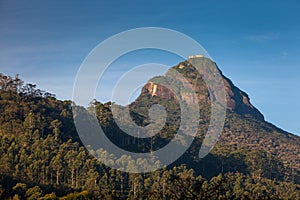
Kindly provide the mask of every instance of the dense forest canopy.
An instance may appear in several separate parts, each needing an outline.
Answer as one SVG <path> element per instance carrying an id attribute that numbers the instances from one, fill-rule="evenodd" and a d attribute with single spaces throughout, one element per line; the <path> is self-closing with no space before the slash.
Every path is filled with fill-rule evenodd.
<path id="1" fill-rule="evenodd" d="M 229 113 L 221 139 L 209 155 L 200 161 L 196 153 L 202 140 L 200 135 L 185 154 L 171 166 L 151 173 L 137 174 L 131 174 L 108 168 L 97 160 L 84 147 L 80 141 L 75 128 L 71 109 L 72 101 L 60 101 L 52 94 L 39 90 L 34 84 L 25 84 L 18 76 L 12 77 L 0 74 L 0 199 L 7 199 L 300 199 L 299 153 L 299 137 L 283 132 L 272 125 L 263 121 L 245 117 L 233 112 Z M 95 101 L 94 103 L 100 123 L 110 139 L 122 147 L 128 147 L 128 143 L 135 142 L 132 138 L 120 137 L 123 133 L 116 125 L 111 115 L 111 103 L 102 103 Z M 162 99 L 154 98 L 150 101 L 145 100 L 150 97 L 143 93 L 135 103 L 131 105 L 133 118 L 141 124 L 147 123 L 147 118 L 140 114 L 152 103 L 159 102 L 166 105 L 171 113 L 176 113 L 177 107 Z M 169 141 L 176 127 L 176 117 L 169 116 L 171 122 L 154 140 L 141 142 L 137 147 L 148 151 L 161 146 Z M 134 161 L 129 157 L 123 157 L 116 161 L 127 167 L 131 167 Z M 100 149 L 96 153 L 100 154 L 109 160 L 114 156 Z M 202 129 L 206 128 L 204 118 Z"/>

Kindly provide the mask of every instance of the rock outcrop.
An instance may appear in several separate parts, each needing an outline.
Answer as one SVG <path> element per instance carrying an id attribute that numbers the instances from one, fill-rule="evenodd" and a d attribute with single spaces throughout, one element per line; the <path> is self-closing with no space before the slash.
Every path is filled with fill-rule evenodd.
<path id="1" fill-rule="evenodd" d="M 231 80 L 224 76 L 221 71 L 217 68 L 215 63 L 209 59 L 204 57 L 197 57 L 197 61 L 200 66 L 204 65 L 208 66 L 212 66 L 217 69 L 222 76 L 225 88 L 226 94 L 227 108 L 229 112 L 234 112 L 244 116 L 252 116 L 260 120 L 264 120 L 264 116 L 251 104 L 249 96 L 244 92 L 238 88 L 233 84 Z M 176 69 L 179 73 L 183 74 L 190 84 L 192 84 L 194 90 L 197 94 L 199 103 L 209 103 L 211 98 L 214 98 L 209 93 L 205 82 L 202 76 L 192 65 L 188 60 L 186 60 L 173 67 L 172 69 Z M 152 96 L 154 96 L 169 100 L 176 99 L 176 97 L 172 91 L 164 86 L 157 84 L 150 80 L 142 89 L 142 94 L 148 93 Z M 191 94 L 190 96 L 187 92 L 181 91 L 181 96 L 183 96 L 190 101 L 195 101 Z M 170 73 L 168 71 L 166 74 Z"/>

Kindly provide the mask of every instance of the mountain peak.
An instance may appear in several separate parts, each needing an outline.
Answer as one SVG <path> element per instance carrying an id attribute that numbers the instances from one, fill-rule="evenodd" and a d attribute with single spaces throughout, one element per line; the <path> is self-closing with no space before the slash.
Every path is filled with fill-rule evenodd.
<path id="1" fill-rule="evenodd" d="M 211 99 L 214 95 L 214 93 L 210 94 L 208 90 L 205 82 L 202 75 L 197 71 L 191 63 L 191 59 L 201 66 L 205 66 L 213 69 L 217 69 L 221 75 L 224 83 L 226 94 L 227 108 L 229 112 L 234 112 L 245 117 L 253 117 L 260 120 L 264 121 L 264 117 L 251 103 L 248 94 L 236 87 L 231 80 L 223 75 L 221 71 L 213 61 L 200 55 L 189 56 L 189 59 L 178 64 L 167 71 L 165 75 L 168 75 L 169 72 L 174 69 L 184 76 L 193 87 L 193 89 L 196 93 L 198 98 L 199 104 L 205 104 L 210 103 Z M 155 96 L 168 100 L 176 99 L 175 95 L 169 89 L 164 86 L 157 84 L 152 80 L 156 79 L 154 78 L 149 80 L 147 84 L 142 88 L 142 94 L 148 93 L 151 97 Z M 182 95 L 189 95 L 188 94 L 181 92 L 181 96 Z M 189 99 L 187 96 L 185 99 Z M 194 101 L 192 98 L 190 101 Z"/>

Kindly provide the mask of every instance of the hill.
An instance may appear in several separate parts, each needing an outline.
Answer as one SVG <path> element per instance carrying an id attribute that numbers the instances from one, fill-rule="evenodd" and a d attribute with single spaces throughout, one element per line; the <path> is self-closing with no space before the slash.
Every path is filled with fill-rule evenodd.
<path id="1" fill-rule="evenodd" d="M 263 116 L 250 102 L 248 95 L 234 86 L 228 78 L 222 76 L 226 87 L 227 108 L 227 116 L 221 137 L 208 156 L 199 160 L 198 153 L 209 123 L 211 97 L 202 78 L 187 60 L 172 68 L 184 75 L 193 86 L 199 100 L 200 114 L 198 134 L 186 153 L 179 158 L 176 162 L 166 168 L 151 173 L 137 174 L 132 174 L 110 169 L 95 159 L 83 146 L 78 136 L 74 123 L 71 108 L 73 102 L 59 100 L 52 94 L 37 89 L 35 85 L 25 84 L 18 76 L 12 77 L 0 74 L 0 198 L 30 199 L 177 199 L 299 199 L 299 157 L 300 138 L 295 135 L 288 133 L 265 121 Z M 96 110 L 100 124 L 111 141 L 122 148 L 135 152 L 150 152 L 165 146 L 175 135 L 180 125 L 180 108 L 177 98 L 166 88 L 157 85 L 154 93 L 155 78 L 143 87 L 141 95 L 132 104 L 128 105 L 132 118 L 138 125 L 145 126 L 150 123 L 148 109 L 154 104 L 158 103 L 166 107 L 167 115 L 167 122 L 160 133 L 151 138 L 137 139 L 125 134 L 117 125 L 112 116 L 112 102 L 102 103 L 94 101 L 92 105 Z M 131 168 L 133 160 L 129 157 L 123 157 L 115 162 Z M 113 156 L 100 149 L 95 152 L 113 163 Z M 206 58 L 198 59 L 199 65 L 215 65 L 215 63 Z"/>
<path id="2" fill-rule="evenodd" d="M 195 156 L 206 133 L 210 118 L 211 97 L 209 92 L 201 74 L 200 75 L 190 62 L 196 62 L 200 66 L 207 66 L 210 68 L 216 68 L 222 76 L 226 92 L 227 114 L 225 124 L 219 141 L 216 148 L 211 152 L 218 157 L 222 156 L 222 163 L 218 163 L 221 167 L 223 171 L 233 171 L 230 168 L 231 164 L 226 164 L 225 169 L 223 164 L 230 160 L 234 153 L 243 152 L 242 154 L 247 157 L 246 152 L 255 154 L 259 157 L 264 155 L 264 160 L 262 164 L 270 166 L 260 167 L 253 161 L 254 168 L 248 172 L 255 175 L 254 169 L 263 168 L 267 171 L 259 172 L 258 176 L 264 174 L 271 178 L 276 174 L 280 176 L 282 180 L 299 182 L 300 178 L 300 138 L 297 136 L 282 130 L 272 124 L 265 121 L 263 115 L 251 104 L 249 96 L 234 85 L 231 80 L 224 76 L 213 61 L 207 58 L 202 57 L 182 62 L 175 66 L 166 73 L 166 77 L 171 70 L 176 70 L 181 74 L 192 84 L 193 88 L 197 95 L 200 108 L 200 128 L 198 131 L 198 140 L 195 139 L 194 152 L 189 152 Z M 178 101 L 172 92 L 166 87 L 159 85 L 154 85 L 155 77 L 142 88 L 142 93 L 131 106 L 131 109 L 143 116 L 147 116 L 147 109 L 141 109 L 142 105 L 148 108 L 152 105 L 156 103 L 162 104 L 166 106 L 179 109 Z M 180 119 L 180 111 L 170 110 L 169 114 L 174 116 L 170 119 Z M 272 173 L 273 162 L 275 162 L 278 168 Z M 221 152 L 217 152 L 218 147 L 223 148 L 227 147 L 227 150 L 223 149 Z M 237 165 L 236 160 L 233 165 Z M 248 163 L 248 166 L 252 164 Z"/>

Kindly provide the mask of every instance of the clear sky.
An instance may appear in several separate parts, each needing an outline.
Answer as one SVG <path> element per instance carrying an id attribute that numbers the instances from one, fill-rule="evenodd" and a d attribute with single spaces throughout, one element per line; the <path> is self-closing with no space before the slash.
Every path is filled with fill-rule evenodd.
<path id="1" fill-rule="evenodd" d="M 0 72 L 10 75 L 20 74 L 21 78 L 28 82 L 37 84 L 39 88 L 52 92 L 60 99 L 71 99 L 73 83 L 79 66 L 90 51 L 99 43 L 109 37 L 122 31 L 134 28 L 149 26 L 170 28 L 186 34 L 198 41 L 210 54 L 224 74 L 228 77 L 241 89 L 248 93 L 252 102 L 265 116 L 267 120 L 284 129 L 293 133 L 300 134 L 300 106 L 299 102 L 300 92 L 299 86 L 300 74 L 300 2 L 295 0 L 283 1 L 245 1 L 241 0 L 237 1 L 139 1 L 97 1 L 86 3 L 82 1 L 28 1 L 0 0 Z M 118 74 L 132 66 L 150 62 L 157 62 L 173 66 L 181 60 L 177 57 L 164 53 L 152 51 L 148 51 L 127 56 L 115 63 L 110 75 Z M 105 101 L 107 97 L 103 94 L 99 94 L 99 99 Z"/>

